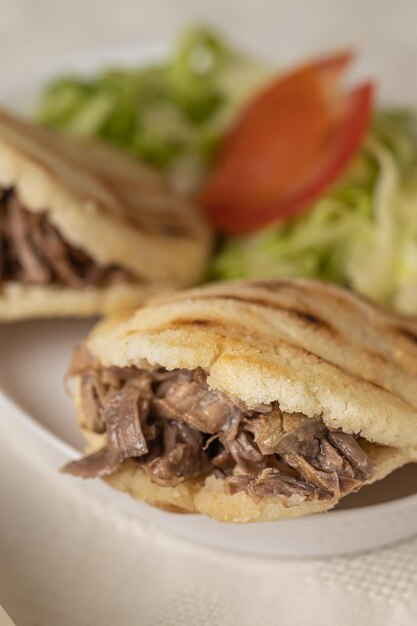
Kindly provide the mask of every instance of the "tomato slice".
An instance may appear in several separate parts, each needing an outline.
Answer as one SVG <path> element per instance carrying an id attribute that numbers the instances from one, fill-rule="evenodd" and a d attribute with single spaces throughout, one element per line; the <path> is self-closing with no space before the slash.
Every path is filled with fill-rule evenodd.
<path id="1" fill-rule="evenodd" d="M 281 219 L 291 217 L 303 211 L 339 177 L 359 148 L 369 123 L 372 101 L 373 86 L 368 83 L 346 94 L 341 94 L 340 81 L 344 70 L 351 59 L 351 53 L 342 53 L 312 63 L 278 80 L 249 105 L 225 140 L 213 173 L 201 193 L 200 201 L 213 225 L 223 232 L 234 234 L 250 232 Z"/>

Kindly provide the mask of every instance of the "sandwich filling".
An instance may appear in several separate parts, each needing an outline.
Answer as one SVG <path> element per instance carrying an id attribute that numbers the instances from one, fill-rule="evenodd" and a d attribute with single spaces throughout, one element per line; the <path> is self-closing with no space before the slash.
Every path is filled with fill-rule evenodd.
<path id="1" fill-rule="evenodd" d="M 132 279 L 128 271 L 116 265 L 99 266 L 87 253 L 69 244 L 49 221 L 46 212 L 37 213 L 27 210 L 21 203 L 15 189 L 0 190 L 0 282 L 14 281 L 34 285 L 58 285 L 76 289 L 88 286 L 103 286 Z"/>
<path id="2" fill-rule="evenodd" d="M 224 479 L 230 494 L 243 491 L 255 497 L 282 496 L 289 506 L 304 501 L 336 500 L 341 496 L 358 489 L 374 475 L 374 466 L 361 444 L 361 439 L 353 435 L 328 429 L 321 420 L 296 413 L 283 413 L 277 402 L 248 410 L 244 403 L 209 387 L 204 370 L 177 370 L 100 367 L 88 352 L 81 348 L 74 359 L 71 373 L 78 376 L 81 424 L 86 431 L 105 435 L 105 444 L 100 450 L 67 465 L 63 470 L 86 478 L 113 474 L 128 459 L 133 459 L 158 486 L 174 487 L 186 479 L 204 477 L 211 474 Z"/>

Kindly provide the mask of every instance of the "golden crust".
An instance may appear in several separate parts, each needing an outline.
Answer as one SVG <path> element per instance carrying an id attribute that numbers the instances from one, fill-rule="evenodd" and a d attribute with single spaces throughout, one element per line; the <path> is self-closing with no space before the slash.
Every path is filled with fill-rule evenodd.
<path id="1" fill-rule="evenodd" d="M 299 279 L 287 280 L 227 283 L 207 286 L 167 297 L 137 312 L 120 323 L 116 320 L 97 327 L 87 341 L 89 348 L 103 365 L 131 366 L 159 365 L 168 369 L 201 367 L 207 371 L 209 386 L 246 402 L 249 407 L 277 400 L 284 411 L 301 412 L 310 417 L 320 416 L 328 427 L 358 434 L 370 441 L 396 448 L 417 448 L 417 321 L 389 313 L 346 291 L 328 284 Z"/>
<path id="2" fill-rule="evenodd" d="M 204 271 L 210 247 L 210 235 L 207 226 L 195 207 L 173 194 L 159 174 L 110 148 L 50 131 L 0 110 L 0 188 L 15 187 L 25 207 L 34 212 L 47 211 L 49 219 L 69 243 L 86 251 L 100 264 L 118 264 L 127 268 L 141 280 L 167 282 L 178 288 L 190 285 L 197 281 Z"/>
<path id="3" fill-rule="evenodd" d="M 59 316 L 80 317 L 107 314 L 139 306 L 148 298 L 163 287 L 159 285 L 132 283 L 117 283 L 104 287 L 97 287 L 91 286 L 80 289 L 74 289 L 54 285 L 44 286 L 25 285 L 17 282 L 8 282 L 0 287 L 0 320 L 4 322 L 36 318 L 47 318 Z M 166 285 L 165 290 L 169 292 L 173 288 Z"/>

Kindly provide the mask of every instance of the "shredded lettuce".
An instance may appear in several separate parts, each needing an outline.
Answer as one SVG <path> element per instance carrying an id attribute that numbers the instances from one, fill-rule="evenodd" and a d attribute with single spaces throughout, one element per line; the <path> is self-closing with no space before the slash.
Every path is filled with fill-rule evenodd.
<path id="1" fill-rule="evenodd" d="M 302 215 L 246 236 L 222 238 L 210 266 L 207 279 L 264 278 L 283 276 L 304 276 L 333 281 L 408 313 L 417 313 L 417 152 L 416 121 L 410 111 L 376 111 L 371 129 L 362 149 L 340 181 L 330 189 Z M 264 83 L 271 73 L 267 66 L 236 50 L 210 29 L 199 27 L 186 31 L 169 57 L 153 64 L 130 69 L 111 69 L 92 76 L 75 76 L 59 78 L 51 83 L 41 95 L 36 117 L 44 124 L 78 135 L 97 138 L 110 143 L 168 172 L 179 188 L 188 191 L 196 186 L 209 167 L 220 138 L 246 99 Z"/>
<path id="2" fill-rule="evenodd" d="M 386 112 L 376 114 L 372 129 L 362 149 L 341 181 L 320 199 L 305 213 L 299 217 L 243 237 L 225 238 L 211 264 L 208 279 L 265 278 L 284 276 L 303 276 L 332 281 L 349 287 L 360 293 L 408 312 L 417 312 L 417 143 L 415 135 L 415 119 L 405 112 Z"/>
<path id="3" fill-rule="evenodd" d="M 241 104 L 266 78 L 268 71 L 264 65 L 233 49 L 221 37 L 204 27 L 197 27 L 185 32 L 179 40 L 171 56 L 156 63 L 131 69 L 109 69 L 94 76 L 56 78 L 42 93 L 36 112 L 37 119 L 45 125 L 85 137 L 93 137 L 106 141 L 159 168 L 172 171 L 179 177 L 183 169 L 197 178 L 206 168 L 219 138 Z"/>

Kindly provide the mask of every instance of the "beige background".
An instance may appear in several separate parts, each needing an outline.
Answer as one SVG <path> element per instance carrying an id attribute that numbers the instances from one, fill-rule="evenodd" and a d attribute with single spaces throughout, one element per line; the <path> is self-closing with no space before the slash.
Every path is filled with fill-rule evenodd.
<path id="1" fill-rule="evenodd" d="M 417 100 L 417 89 L 414 77 L 417 54 L 417 1 L 411 0 L 147 0 L 0 0 L 0 90 L 6 88 L 10 82 L 21 82 L 35 71 L 68 62 L 75 56 L 101 48 L 171 39 L 185 24 L 201 21 L 209 22 L 233 37 L 243 46 L 282 63 L 294 58 L 320 50 L 353 44 L 361 50 L 361 66 L 364 71 L 382 79 L 381 94 L 386 99 Z"/>

